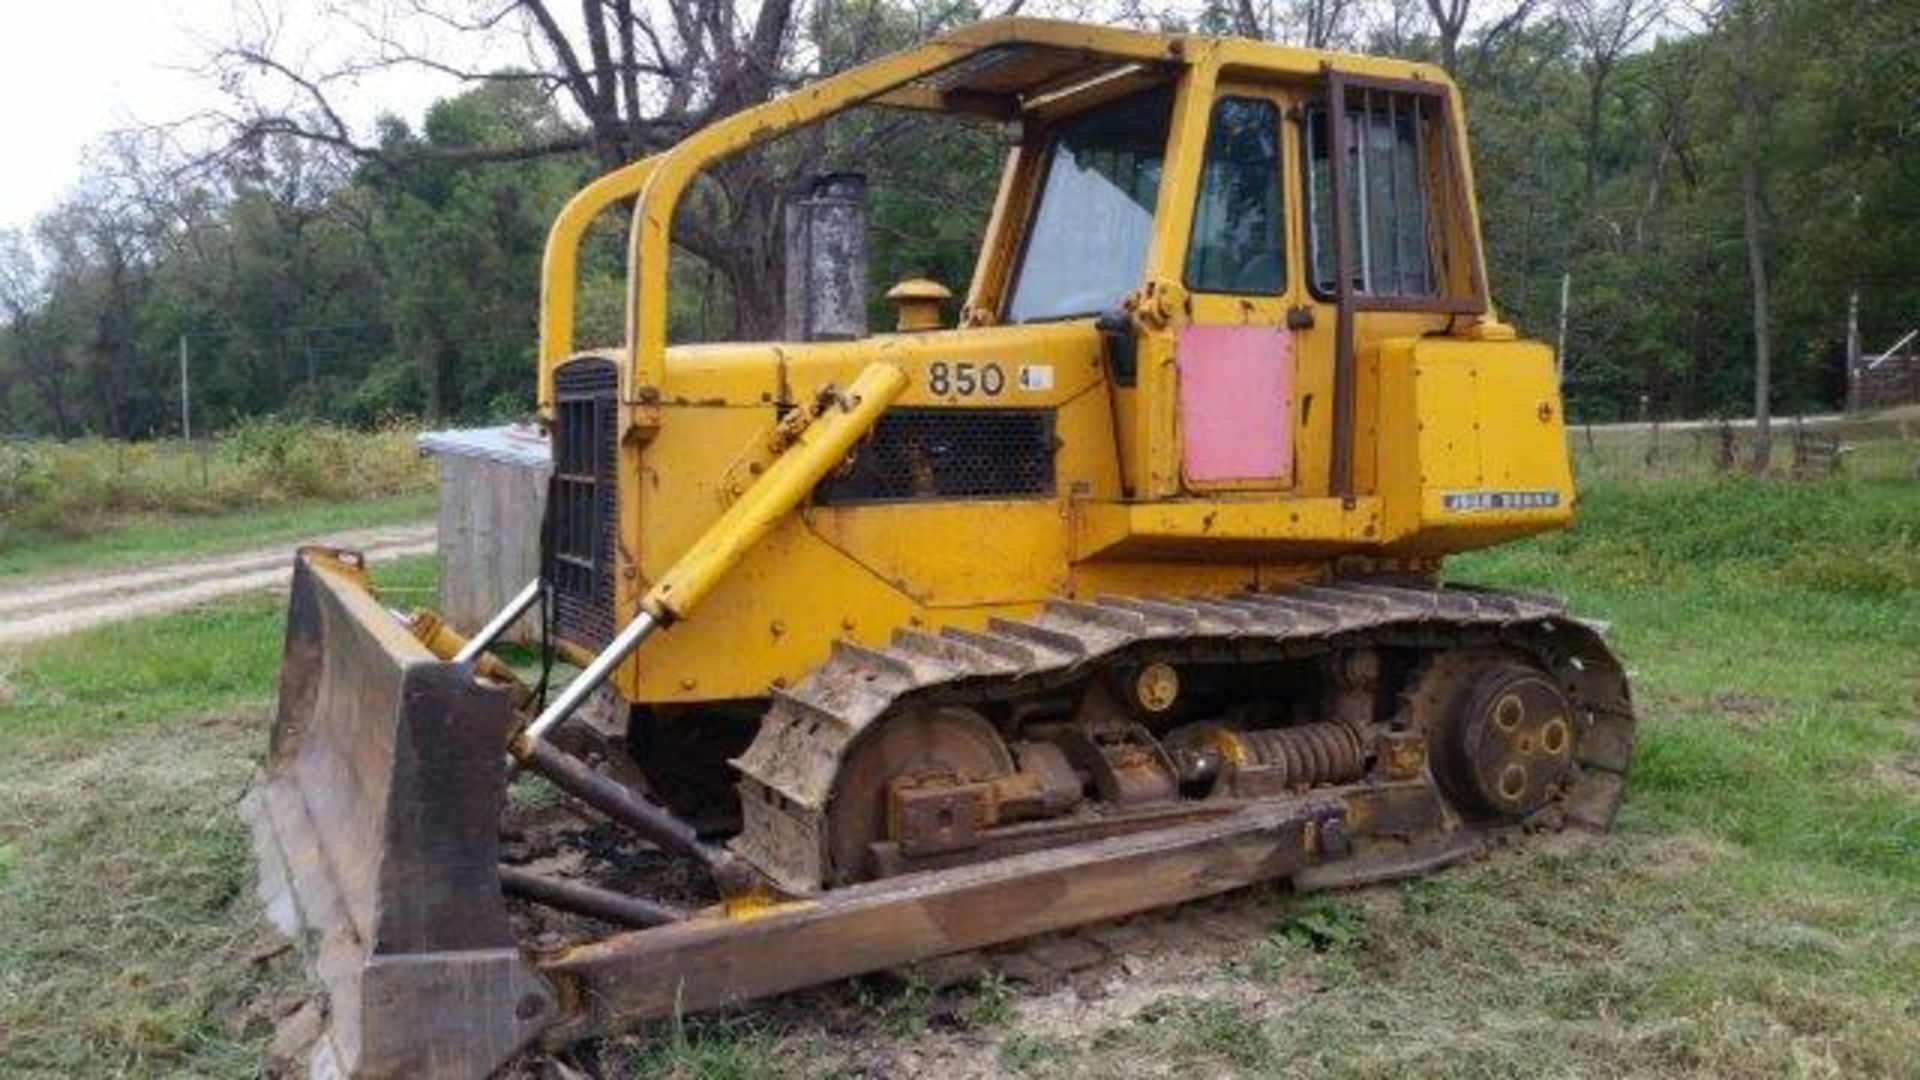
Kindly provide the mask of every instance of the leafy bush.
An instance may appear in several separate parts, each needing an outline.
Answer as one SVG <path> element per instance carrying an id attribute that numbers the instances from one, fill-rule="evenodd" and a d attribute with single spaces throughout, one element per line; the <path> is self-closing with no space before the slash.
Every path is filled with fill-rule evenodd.
<path id="1" fill-rule="evenodd" d="M 26 508 L 35 505 L 45 498 L 51 483 L 43 457 L 32 444 L 20 443 L 0 444 L 0 546 L 6 543 L 13 525 Z"/>
<path id="2" fill-rule="evenodd" d="M 300 501 L 336 501 L 368 499 L 430 490 L 432 467 L 414 450 L 414 431 L 399 426 L 363 433 L 306 421 L 263 419 L 248 421 L 207 444 L 192 446 L 179 442 L 117 443 L 93 438 L 68 442 L 16 441 L 0 443 L 0 549 L 30 534 L 74 537 L 97 531 L 132 518 L 168 515 L 193 516 Z"/>

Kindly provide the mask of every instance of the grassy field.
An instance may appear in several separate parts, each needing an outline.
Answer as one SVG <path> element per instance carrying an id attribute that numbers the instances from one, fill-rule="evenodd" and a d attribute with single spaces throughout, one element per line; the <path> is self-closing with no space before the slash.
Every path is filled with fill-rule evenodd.
<path id="1" fill-rule="evenodd" d="M 1592 484 L 1577 532 L 1458 560 L 1455 578 L 1566 593 L 1584 614 L 1607 621 L 1632 670 L 1642 718 L 1631 797 L 1616 836 L 1507 853 L 1415 883 L 1331 897 L 1263 900 L 1264 933 L 1131 960 L 1097 993 L 1027 993 L 998 983 L 938 992 L 882 981 L 687 1024 L 597 1049 L 598 1064 L 616 1075 L 1444 1075 L 1911 1075 L 1920 1059 L 1920 528 L 1920 483 L 1857 479 L 1818 483 L 1684 477 Z M 279 645 L 279 600 L 262 597 L 96 632 L 0 657 L 0 969 L 0 1074 L 254 1074 L 278 1013 L 300 1000 L 291 957 L 262 925 L 251 892 L 245 832 L 232 811 L 260 755 Z M 433 567 L 409 562 L 381 574 L 399 590 L 425 590 Z"/>
<path id="2" fill-rule="evenodd" d="M 403 428 L 362 433 L 295 421 L 257 420 L 194 447 L 180 442 L 115 443 L 97 439 L 69 441 L 0 441 L 0 580 L 11 574 L 137 559 L 156 554 L 196 554 L 320 530 L 431 517 L 432 465 L 414 450 L 415 431 Z"/>

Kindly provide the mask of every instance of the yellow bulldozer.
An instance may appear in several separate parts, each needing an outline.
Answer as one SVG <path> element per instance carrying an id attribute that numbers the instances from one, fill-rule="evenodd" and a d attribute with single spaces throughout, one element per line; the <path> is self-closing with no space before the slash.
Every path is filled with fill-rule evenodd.
<path id="1" fill-rule="evenodd" d="M 1422 874 L 1529 831 L 1610 828 L 1624 793 L 1634 722 L 1624 671 L 1596 630 L 1550 599 L 1441 582 L 1444 556 L 1568 526 L 1574 499 L 1553 355 L 1500 321 L 1489 298 L 1461 98 L 1432 66 L 1229 39 L 1138 33 L 1016 17 L 965 27 L 720 121 L 579 191 L 552 228 L 544 270 L 537 398 L 553 451 L 539 576 L 471 637 L 381 604 L 353 552 L 308 548 L 297 555 L 279 706 L 255 811 L 266 885 L 306 929 L 331 1011 L 319 1054 L 350 1076 L 483 1075 L 530 1048 L 1145 911 L 1272 880 L 1317 890 Z M 780 342 L 668 345 L 670 265 L 676 209 L 702 169 L 850 109 L 874 107 L 1005 125 L 1012 146 L 957 325 L 943 327 L 939 287 L 906 283 L 895 331 Z M 579 252 L 590 221 L 617 205 L 631 209 L 625 344 L 585 351 L 573 342 Z M 503 627 L 537 613 L 549 657 L 578 672 L 550 694 L 493 655 Z"/>

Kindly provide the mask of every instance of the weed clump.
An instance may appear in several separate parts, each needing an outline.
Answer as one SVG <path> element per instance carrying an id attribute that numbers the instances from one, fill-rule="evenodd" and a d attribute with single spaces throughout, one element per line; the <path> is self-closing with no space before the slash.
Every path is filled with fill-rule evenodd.
<path id="1" fill-rule="evenodd" d="M 206 444 L 192 445 L 177 441 L 134 443 L 87 439 L 64 442 L 16 440 L 0 443 L 0 551 L 33 536 L 79 537 L 141 517 L 205 515 L 305 501 L 363 500 L 431 490 L 432 466 L 414 451 L 414 430 L 398 426 L 365 433 L 307 421 L 258 419 L 246 421 Z"/>

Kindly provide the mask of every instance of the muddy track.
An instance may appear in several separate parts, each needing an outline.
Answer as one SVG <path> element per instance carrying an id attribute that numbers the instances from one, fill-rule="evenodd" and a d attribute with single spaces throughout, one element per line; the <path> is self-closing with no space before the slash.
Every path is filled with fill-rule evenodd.
<path id="1" fill-rule="evenodd" d="M 292 554 L 301 541 L 287 540 L 224 555 L 153 564 L 95 575 L 40 579 L 0 588 L 0 645 L 18 645 L 127 619 L 170 612 L 231 595 L 284 586 L 291 572 Z M 372 562 L 433 553 L 437 528 L 431 523 L 346 531 L 313 540 L 363 551 Z"/>
<path id="2" fill-rule="evenodd" d="M 1354 580 L 1209 599 L 1164 597 L 1051 603 L 1033 620 L 992 620 L 986 631 L 898 632 L 888 647 L 868 648 L 841 641 L 828 661 L 792 690 L 775 690 L 771 709 L 747 751 L 734 761 L 742 776 L 744 828 L 730 845 L 783 890 L 805 896 L 829 883 L 827 807 L 849 748 L 868 728 L 904 706 L 954 693 L 966 702 L 1019 697 L 1066 682 L 1139 649 L 1275 659 L 1370 642 L 1420 648 L 1505 645 L 1537 658 L 1585 716 L 1578 759 L 1583 770 L 1564 807 L 1573 821 L 1601 832 L 1609 828 L 1622 796 L 1633 718 L 1623 673 L 1595 628 L 1575 620 L 1552 598 L 1469 588 L 1427 588 Z"/>
<path id="3" fill-rule="evenodd" d="M 767 822 L 756 836 L 751 825 L 733 842 L 779 864 L 785 837 L 813 835 L 801 813 L 825 805 L 818 797 L 849 743 L 897 704 L 920 695 L 1029 687 L 1068 677 L 1142 642 L 1160 651 L 1196 643 L 1241 657 L 1384 642 L 1410 648 L 1505 645 L 1538 658 L 1583 717 L 1578 779 L 1562 803 L 1521 826 L 1477 826 L 1302 871 L 1293 877 L 1292 892 L 1344 888 L 1409 876 L 1485 855 L 1534 831 L 1605 832 L 1621 799 L 1633 717 L 1622 672 L 1593 626 L 1574 620 L 1548 598 L 1471 589 L 1415 589 L 1380 583 L 1344 582 L 1216 601 L 1176 600 L 1056 603 L 1031 621 L 994 623 L 986 632 L 930 636 L 907 632 L 882 649 L 843 646 L 801 686 L 777 694 L 761 739 L 739 760 L 751 800 L 801 819 L 795 830 Z M 1256 885 L 1185 903 L 941 954 L 894 970 L 895 979 L 926 991 L 990 976 L 994 986 L 1016 987 L 1015 1001 L 1040 1001 L 1061 993 L 1070 1022 L 1106 998 L 1139 1004 L 1193 975 L 1242 961 L 1276 930 L 1273 885 Z M 685 874 L 661 886 L 659 854 L 566 803 L 509 813 L 504 860 L 641 893 L 696 907 L 713 899 Z M 837 979 L 725 1012 L 807 1027 L 823 1016 L 869 1012 L 861 984 Z M 521 939 L 548 953 L 597 936 L 582 919 L 516 903 L 512 906 Z M 591 1062 L 606 1049 L 655 1030 L 642 1024 L 638 1034 L 559 1054 L 573 1062 Z M 1405 690 L 1404 708 L 1431 716 L 1434 707 L 1421 680 Z M 549 1060 L 537 1052 L 516 1076 Z M 803 874 L 816 867 L 794 858 Z"/>

